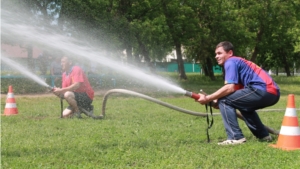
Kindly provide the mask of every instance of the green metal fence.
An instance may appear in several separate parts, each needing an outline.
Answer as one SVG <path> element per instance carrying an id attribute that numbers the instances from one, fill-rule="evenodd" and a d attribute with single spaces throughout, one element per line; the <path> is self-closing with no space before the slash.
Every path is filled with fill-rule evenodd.
<path id="1" fill-rule="evenodd" d="M 177 72 L 178 70 L 178 65 L 179 64 L 170 62 L 172 63 L 167 62 L 169 63 L 157 63 L 155 64 L 156 68 L 156 70 L 160 71 L 173 72 Z M 184 63 L 184 68 L 186 73 L 198 72 L 201 73 L 202 71 L 202 69 L 200 65 L 196 63 Z M 216 65 L 217 66 L 213 66 L 213 69 L 214 73 L 222 73 L 222 68 L 220 66 Z"/>

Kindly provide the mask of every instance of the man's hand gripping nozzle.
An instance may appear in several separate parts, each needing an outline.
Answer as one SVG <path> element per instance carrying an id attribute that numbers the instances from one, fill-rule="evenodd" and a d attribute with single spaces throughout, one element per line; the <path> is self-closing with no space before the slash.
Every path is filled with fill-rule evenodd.
<path id="1" fill-rule="evenodd" d="M 186 91 L 185 96 L 191 97 L 191 98 L 195 99 L 196 102 L 200 97 L 200 95 L 192 92 Z"/>
<path id="2" fill-rule="evenodd" d="M 48 92 L 53 92 L 55 87 L 47 86 L 47 89 L 50 91 Z"/>

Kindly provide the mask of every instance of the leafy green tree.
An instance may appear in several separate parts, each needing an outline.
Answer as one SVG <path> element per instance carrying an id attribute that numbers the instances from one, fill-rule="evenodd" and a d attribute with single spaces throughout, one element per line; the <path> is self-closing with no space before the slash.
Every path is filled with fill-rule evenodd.
<path id="1" fill-rule="evenodd" d="M 222 41 L 231 41 L 235 47 L 235 55 L 244 57 L 257 63 L 266 69 L 283 67 L 289 77 L 294 64 L 300 66 L 298 55 L 300 48 L 299 27 L 300 19 L 299 11 L 300 2 L 295 0 L 282 1 L 278 0 L 271 1 L 251 0 L 246 1 L 222 0 L 201 1 L 193 0 L 162 0 L 91 0 L 87 1 L 75 0 L 4 0 L 1 5 L 8 6 L 13 10 L 18 6 L 27 7 L 22 10 L 29 12 L 33 22 L 29 24 L 46 28 L 59 29 L 64 32 L 101 49 L 116 52 L 106 57 L 112 57 L 126 50 L 129 63 L 138 63 L 142 60 L 148 63 L 163 60 L 168 52 L 175 48 L 177 59 L 179 75 L 181 79 L 187 79 L 184 69 L 184 55 L 189 61 L 194 60 L 204 68 L 204 74 L 214 80 L 213 66 L 216 65 L 214 50 L 216 45 Z M 28 47 L 29 55 L 31 48 L 29 43 Z M 3 37 L 4 42 L 10 40 Z"/>
<path id="2" fill-rule="evenodd" d="M 246 53 L 245 47 L 248 41 L 249 42 L 251 38 L 251 34 L 248 34 L 246 30 L 243 22 L 243 18 L 239 16 L 239 10 L 237 10 L 235 6 L 236 2 L 234 1 L 228 1 L 214 0 L 212 1 L 201 1 L 194 4 L 193 8 L 197 15 L 199 26 L 198 34 L 194 34 L 196 35 L 190 40 L 190 45 L 186 46 L 187 53 L 190 59 L 194 59 L 201 64 L 205 75 L 210 77 L 211 80 L 216 80 L 213 71 L 213 66 L 217 64 L 214 57 L 215 46 L 222 41 L 231 41 L 236 46 L 235 51 L 237 56 Z"/>
<path id="3" fill-rule="evenodd" d="M 195 1 L 183 1 L 179 2 L 175 0 L 175 1 L 169 0 L 171 1 L 163 1 L 162 6 L 163 13 L 166 19 L 166 23 L 169 29 L 169 31 L 173 44 L 175 48 L 177 58 L 178 70 L 180 79 L 187 79 L 187 77 L 184 69 L 184 65 L 182 53 L 182 49 L 185 43 L 187 45 L 189 44 L 188 40 L 194 37 L 198 29 L 197 25 L 198 25 L 195 12 L 191 6 L 194 2 Z"/>
<path id="4" fill-rule="evenodd" d="M 232 42 L 235 46 L 235 55 L 242 56 L 255 62 L 267 69 L 273 67 L 283 67 L 287 73 L 288 77 L 290 75 L 289 70 L 291 67 L 293 61 L 295 61 L 294 47 L 297 42 L 295 30 L 297 21 L 298 14 L 296 9 L 299 9 L 299 2 L 293 1 L 261 1 L 257 0 L 243 1 L 224 1 L 214 0 L 209 2 L 201 1 L 198 8 L 193 8 L 197 10 L 201 30 L 201 34 L 196 35 L 192 40 L 195 44 L 186 47 L 190 57 L 200 62 L 205 69 L 204 73 L 213 80 L 213 73 L 210 71 L 213 60 L 212 54 L 214 50 L 214 46 L 220 41 L 227 40 Z"/>
<path id="5" fill-rule="evenodd" d="M 139 61 L 143 59 L 147 62 L 157 59 L 161 60 L 170 49 L 167 36 L 165 33 L 167 32 L 165 26 L 163 26 L 164 22 L 159 12 L 160 8 L 158 8 L 160 1 L 137 0 L 125 1 L 116 0 L 112 1 L 99 0 L 97 1 L 90 1 L 86 2 L 78 1 L 64 1 L 63 6 L 67 6 L 62 9 L 62 14 L 61 19 L 63 23 L 73 23 L 69 25 L 76 25 L 76 28 L 82 31 L 89 29 L 88 31 L 90 38 L 99 39 L 104 42 L 105 49 L 112 51 L 121 51 L 126 50 L 128 62 L 132 63 L 135 61 Z M 72 10 L 76 8 L 76 11 Z M 82 14 L 86 14 L 83 17 Z"/>
<path id="6" fill-rule="evenodd" d="M 136 16 L 131 23 L 134 31 L 133 31 L 136 42 L 133 47 L 133 52 L 136 56 L 135 55 L 135 59 L 139 61 L 144 60 L 148 65 L 152 66 L 151 61 L 161 61 L 167 54 L 171 50 L 171 46 L 167 27 L 165 25 L 165 19 L 161 13 L 161 9 L 159 8 L 161 3 L 160 1 L 143 1 L 134 3 L 135 8 L 135 12 L 137 12 Z"/>
<path id="7" fill-rule="evenodd" d="M 258 21 L 257 33 L 256 44 L 252 55 L 251 60 L 258 63 L 262 63 L 261 65 L 267 70 L 273 67 L 283 67 L 288 76 L 291 76 L 291 70 L 293 67 L 294 60 L 296 59 L 294 54 L 295 48 L 295 44 L 297 40 L 297 36 L 295 36 L 295 32 L 292 30 L 295 28 L 297 21 L 297 12 L 295 7 L 292 3 L 292 1 L 264 1 L 260 7 L 259 13 L 256 20 Z M 253 5 L 253 6 L 257 7 L 257 4 Z"/>
<path id="8" fill-rule="evenodd" d="M 10 11 L 15 13 L 11 20 L 15 22 L 15 17 L 22 18 L 27 17 L 26 21 L 21 21 L 20 18 L 17 22 L 12 24 L 19 24 L 19 22 L 27 22 L 25 24 L 47 29 L 49 27 L 53 28 L 54 26 L 53 22 L 55 22 L 56 18 L 60 11 L 61 4 L 60 0 L 10 0 L 1 1 L 1 7 L 5 12 Z M 16 38 L 6 37 L 5 34 L 2 38 L 2 42 L 14 45 L 18 45 L 22 48 L 26 49 L 28 54 L 27 61 L 29 70 L 35 68 L 34 64 L 33 55 L 33 44 L 30 42 L 25 42 L 20 38 L 14 37 Z"/>

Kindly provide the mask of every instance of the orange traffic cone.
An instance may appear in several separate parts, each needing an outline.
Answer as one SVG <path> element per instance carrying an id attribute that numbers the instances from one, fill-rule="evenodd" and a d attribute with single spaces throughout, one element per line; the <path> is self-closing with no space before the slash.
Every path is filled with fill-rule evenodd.
<path id="1" fill-rule="evenodd" d="M 7 96 L 5 108 L 4 113 L 4 115 L 10 116 L 8 115 L 14 115 L 18 114 L 18 110 L 16 104 L 13 92 L 13 90 L 12 86 L 9 86 L 9 90 Z"/>
<path id="2" fill-rule="evenodd" d="M 297 114 L 296 113 L 294 96 L 295 95 L 292 94 L 288 95 L 288 101 L 287 106 L 282 124 L 279 135 L 278 140 L 276 145 L 271 145 L 272 147 L 279 148 L 285 150 L 295 150 L 300 149 L 300 130 L 298 122 Z"/>

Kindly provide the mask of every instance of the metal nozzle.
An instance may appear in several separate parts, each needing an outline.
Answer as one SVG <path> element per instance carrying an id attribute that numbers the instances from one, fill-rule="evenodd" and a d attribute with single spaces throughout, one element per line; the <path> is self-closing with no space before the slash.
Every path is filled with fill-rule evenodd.
<path id="1" fill-rule="evenodd" d="M 185 96 L 193 97 L 192 96 L 192 92 L 186 91 Z"/>
<path id="2" fill-rule="evenodd" d="M 48 91 L 53 91 L 54 89 L 54 87 L 48 86 L 46 87 L 50 90 Z"/>
<path id="3" fill-rule="evenodd" d="M 192 92 L 186 91 L 185 97 L 186 96 L 188 96 L 195 99 L 196 100 L 198 100 L 200 97 L 201 96 L 197 94 Z"/>

